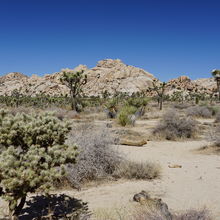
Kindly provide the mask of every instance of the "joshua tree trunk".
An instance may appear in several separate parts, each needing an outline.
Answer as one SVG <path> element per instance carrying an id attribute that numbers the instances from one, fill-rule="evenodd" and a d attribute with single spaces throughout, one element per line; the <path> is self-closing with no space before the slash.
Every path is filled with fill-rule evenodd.
<path id="1" fill-rule="evenodd" d="M 26 196 L 23 196 L 20 201 L 19 205 L 16 205 L 15 209 L 14 207 L 13 209 L 12 204 L 13 203 L 9 202 L 9 209 L 10 219 L 13 220 L 18 220 L 19 214 L 20 216 L 21 211 L 24 206 L 26 200 Z"/>
<path id="2" fill-rule="evenodd" d="M 217 79 L 217 85 L 218 97 L 219 102 L 220 100 L 220 79 Z"/>
<path id="3" fill-rule="evenodd" d="M 78 111 L 77 106 L 77 101 L 75 96 L 72 91 L 71 93 L 70 91 L 71 101 L 71 109 L 77 111 Z"/>
<path id="4" fill-rule="evenodd" d="M 160 109 L 161 110 L 162 110 L 163 104 L 163 97 L 160 97 L 160 101 L 159 99 L 160 103 L 160 107 L 159 105 Z"/>

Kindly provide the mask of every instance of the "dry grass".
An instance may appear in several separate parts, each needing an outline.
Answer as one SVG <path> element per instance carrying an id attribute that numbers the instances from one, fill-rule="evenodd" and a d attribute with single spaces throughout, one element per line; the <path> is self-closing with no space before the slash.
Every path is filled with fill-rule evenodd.
<path id="1" fill-rule="evenodd" d="M 118 167 L 115 171 L 113 175 L 117 178 L 134 179 L 154 179 L 159 177 L 161 173 L 161 167 L 158 165 L 154 163 L 146 162 L 139 162 L 127 161 L 123 161 Z"/>
<path id="2" fill-rule="evenodd" d="M 164 216 L 163 212 L 155 208 L 149 207 L 150 206 L 145 206 L 135 205 L 137 206 L 133 206 L 118 208 L 100 209 L 96 210 L 92 219 L 97 220 L 171 220 L 171 218 L 169 217 Z M 178 214 L 173 214 L 172 216 L 172 220 L 213 220 L 213 219 L 210 213 L 207 209 L 203 209 L 199 210 L 188 210 Z"/>

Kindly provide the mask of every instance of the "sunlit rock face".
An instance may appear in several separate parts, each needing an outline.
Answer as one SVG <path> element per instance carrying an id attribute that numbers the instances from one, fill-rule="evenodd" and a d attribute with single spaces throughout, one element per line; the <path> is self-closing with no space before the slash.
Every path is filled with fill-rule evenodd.
<path id="1" fill-rule="evenodd" d="M 90 69 L 84 65 L 80 65 L 72 69 L 67 69 L 70 71 L 79 71 L 83 70 L 86 75 L 87 73 L 88 81 L 83 90 L 86 96 L 99 96 L 106 91 L 112 95 L 118 92 L 125 92 L 131 95 L 133 93 L 145 91 L 150 87 L 152 87 L 152 82 L 155 77 L 148 72 L 140 68 L 124 64 L 120 59 L 106 59 L 98 62 L 96 66 Z M 14 89 L 18 89 L 22 94 L 34 96 L 42 94 L 53 96 L 57 96 L 69 94 L 69 89 L 61 83 L 60 79 L 62 75 L 62 71 L 50 74 L 46 74 L 41 77 L 36 75 L 36 74 L 29 77 L 21 73 L 15 72 L 9 73 L 1 77 L 0 78 L 0 95 L 10 95 Z M 169 81 L 166 91 L 167 94 L 172 94 L 176 91 L 182 91 L 187 94 L 191 92 L 198 92 L 212 94 L 216 87 L 216 83 L 213 78 L 205 79 L 192 80 L 186 76 L 179 76 L 181 77 Z M 156 95 L 153 93 L 149 93 L 149 95 Z"/>

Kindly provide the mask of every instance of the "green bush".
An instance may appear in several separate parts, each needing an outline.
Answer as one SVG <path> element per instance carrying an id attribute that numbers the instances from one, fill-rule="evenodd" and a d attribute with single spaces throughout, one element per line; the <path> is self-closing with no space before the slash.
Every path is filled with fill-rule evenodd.
<path id="1" fill-rule="evenodd" d="M 129 124 L 134 124 L 135 117 L 133 120 L 131 117 L 137 110 L 137 108 L 133 106 L 124 105 L 126 106 L 122 107 L 122 108 L 118 116 L 118 121 L 121 126 L 125 126 Z"/>
<path id="2" fill-rule="evenodd" d="M 71 147 L 65 144 L 66 136 L 71 129 L 70 125 L 68 123 L 62 122 L 57 118 L 48 113 L 36 115 L 17 114 L 14 116 L 2 110 L 0 113 L 0 196 L 8 202 L 11 217 L 16 219 L 24 205 L 27 194 L 39 191 L 48 193 L 52 186 L 55 179 L 61 178 L 64 174 L 64 165 L 67 163 L 74 163 L 77 155 L 75 146 Z"/>
<path id="3" fill-rule="evenodd" d="M 128 97 L 127 103 L 128 105 L 133 106 L 137 108 L 139 108 L 147 105 L 149 101 L 149 99 L 145 97 L 137 97 L 133 98 L 135 97 L 130 97 L 129 99 Z"/>

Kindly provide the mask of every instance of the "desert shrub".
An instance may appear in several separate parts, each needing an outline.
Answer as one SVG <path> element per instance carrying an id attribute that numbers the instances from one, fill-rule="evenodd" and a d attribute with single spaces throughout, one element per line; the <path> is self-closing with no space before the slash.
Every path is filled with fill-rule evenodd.
<path id="1" fill-rule="evenodd" d="M 15 116 L 16 114 L 20 113 L 29 114 L 34 113 L 38 113 L 39 111 L 38 109 L 31 107 L 17 106 L 19 107 L 15 107 L 7 108 L 8 113 L 9 113 Z"/>
<path id="2" fill-rule="evenodd" d="M 216 114 L 215 123 L 219 123 L 220 121 L 220 112 L 219 112 Z"/>
<path id="3" fill-rule="evenodd" d="M 139 107 L 146 106 L 148 104 L 149 100 L 148 98 L 144 97 L 129 97 L 127 100 L 127 104 L 131 106 L 133 106 L 137 108 L 141 108 Z"/>
<path id="4" fill-rule="evenodd" d="M 80 189 L 82 185 L 88 182 L 109 179 L 127 178 L 132 179 L 152 179 L 158 177 L 160 172 L 158 165 L 156 165 L 149 163 L 144 163 L 130 162 L 125 159 L 123 155 L 116 150 L 113 146 L 114 141 L 110 134 L 109 129 L 105 126 L 99 126 L 92 124 L 88 124 L 79 125 L 73 128 L 70 134 L 68 141 L 70 143 L 76 143 L 78 147 L 79 154 L 75 164 L 70 164 L 66 167 L 68 175 L 67 178 L 71 186 Z"/>
<path id="5" fill-rule="evenodd" d="M 124 105 L 119 113 L 118 117 L 118 121 L 121 126 L 125 126 L 131 124 L 133 124 L 134 126 L 135 121 L 135 117 L 134 115 L 137 110 L 137 108 L 133 106 L 125 105 L 125 107 Z"/>
<path id="6" fill-rule="evenodd" d="M 70 181 L 71 185 L 75 187 L 80 188 L 81 184 L 89 181 L 102 179 L 111 176 L 122 159 L 119 153 L 112 147 L 113 141 L 111 137 L 107 127 L 101 126 L 96 126 L 92 124 L 86 124 L 78 126 L 73 128 L 70 134 L 68 142 L 71 143 L 76 143 L 79 147 L 79 153 L 76 164 L 70 164 L 67 166 L 68 180 Z"/>
<path id="7" fill-rule="evenodd" d="M 156 164 L 148 162 L 137 162 L 125 160 L 126 161 L 121 162 L 117 168 L 114 173 L 114 177 L 118 178 L 133 179 L 152 179 L 156 178 L 160 176 L 160 166 Z"/>
<path id="8" fill-rule="evenodd" d="M 219 107 L 217 106 L 207 106 L 208 110 L 209 109 L 212 114 L 212 116 L 216 116 L 219 112 Z"/>
<path id="9" fill-rule="evenodd" d="M 168 216 L 165 216 L 163 210 L 160 210 L 156 208 L 150 207 L 150 205 L 146 204 L 147 205 L 137 206 L 133 209 L 131 207 L 116 209 L 117 210 L 109 209 L 102 209 L 95 213 L 95 219 L 98 220 L 119 220 L 117 219 L 124 220 L 175 220 L 214 220 L 207 209 L 197 210 L 188 210 L 180 214 L 173 214 L 173 216 L 171 212 L 172 217 Z"/>
<path id="10" fill-rule="evenodd" d="M 117 114 L 118 108 L 118 98 L 114 98 L 116 97 L 109 99 L 105 104 L 105 111 L 108 117 L 111 118 L 115 118 Z"/>
<path id="11" fill-rule="evenodd" d="M 210 213 L 207 209 L 203 209 L 201 210 L 189 210 L 184 212 L 184 213 L 176 215 L 174 215 L 173 219 L 176 220 L 211 220 L 213 219 L 210 214 Z"/>
<path id="12" fill-rule="evenodd" d="M 173 110 L 171 110 L 166 113 L 163 116 L 159 123 L 153 131 L 153 135 L 156 135 L 157 137 L 164 138 L 168 140 L 175 140 L 179 138 L 191 138 L 195 137 L 197 129 L 197 122 L 191 118 L 184 116 L 182 116 L 182 117 Z"/>
<path id="13" fill-rule="evenodd" d="M 76 111 L 72 110 L 70 111 L 62 108 L 54 107 L 50 107 L 52 108 L 48 108 L 44 111 L 52 112 L 54 116 L 58 117 L 57 118 L 61 120 L 68 119 L 74 119 L 79 118 L 79 115 Z"/>
<path id="14" fill-rule="evenodd" d="M 210 143 L 211 141 L 212 146 L 219 147 L 220 147 L 220 125 L 218 125 L 218 126 L 211 129 L 208 133 L 206 137 L 206 138 Z"/>
<path id="15" fill-rule="evenodd" d="M 71 128 L 68 123 L 62 122 L 55 117 L 48 113 L 31 115 L 21 114 L 17 114 L 14 116 L 2 110 L 0 114 L 0 194 L 9 204 L 10 215 L 16 217 L 18 216 L 24 205 L 27 194 L 39 191 L 48 193 L 53 185 L 53 181 L 61 177 L 65 174 L 64 165 L 69 162 L 74 163 L 76 155 L 76 149 L 75 145 L 71 146 L 65 144 L 66 136 L 69 132 Z"/>
<path id="16" fill-rule="evenodd" d="M 212 117 L 212 111 L 208 108 L 205 106 L 194 106 L 187 108 L 186 111 L 187 116 L 195 117 L 208 118 Z"/>
<path id="17" fill-rule="evenodd" d="M 186 109 L 190 106 L 189 105 L 188 103 L 175 103 L 173 106 L 174 108 L 179 109 L 181 110 Z"/>

